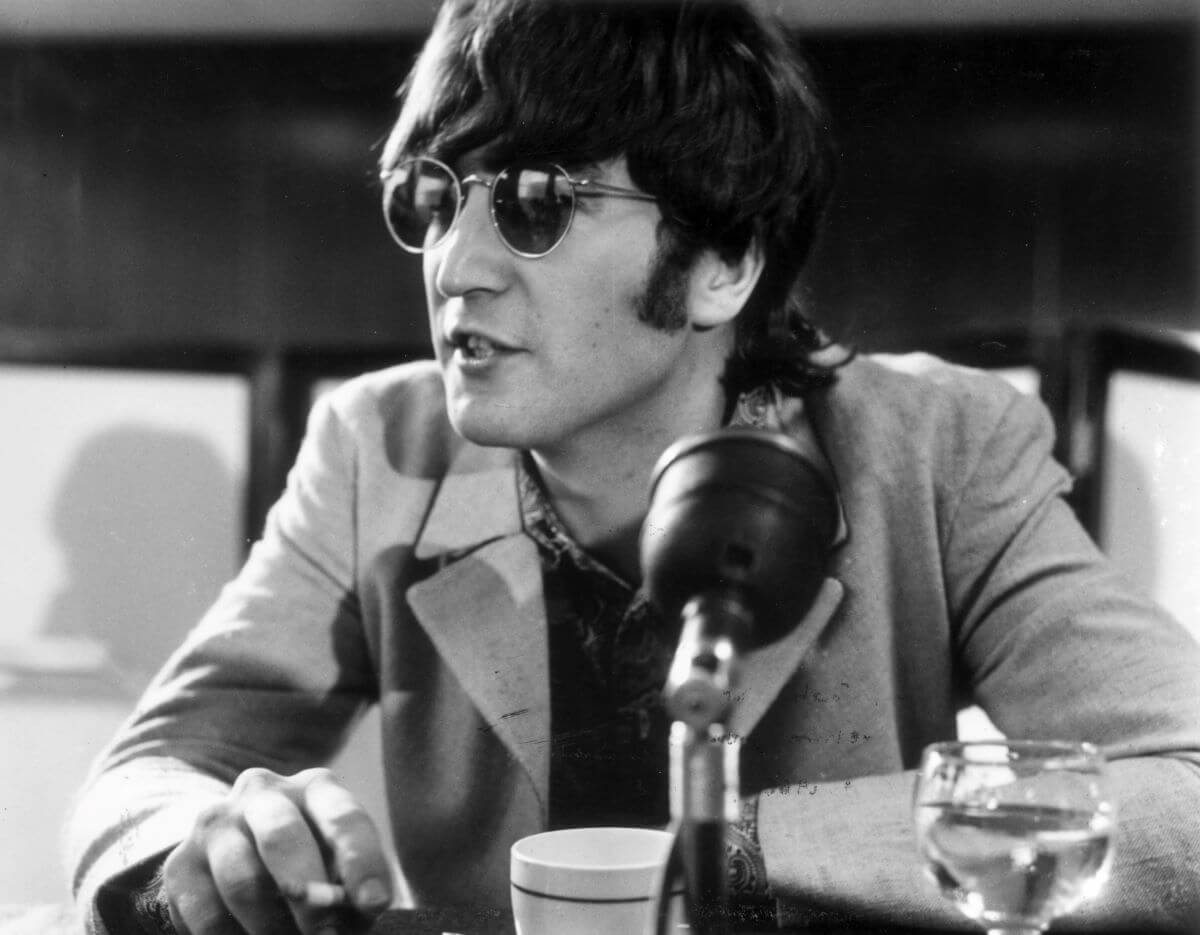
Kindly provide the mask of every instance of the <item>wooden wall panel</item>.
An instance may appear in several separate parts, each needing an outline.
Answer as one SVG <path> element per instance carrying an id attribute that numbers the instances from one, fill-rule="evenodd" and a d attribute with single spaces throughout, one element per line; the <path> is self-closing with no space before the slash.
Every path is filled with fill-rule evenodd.
<path id="1" fill-rule="evenodd" d="M 0 55 L 0 327 L 53 334 L 98 333 L 177 340 L 228 340 L 268 346 L 420 344 L 426 335 L 419 262 L 393 248 L 378 218 L 373 163 L 394 111 L 394 93 L 416 49 L 413 38 L 276 41 L 8 42 Z M 810 279 L 815 314 L 840 334 L 866 347 L 908 344 L 967 325 L 1056 328 L 1068 320 L 1115 318 L 1187 328 L 1197 325 L 1197 28 L 1178 22 L 1025 28 L 820 31 L 806 40 L 832 104 L 842 158 L 841 181 Z"/>

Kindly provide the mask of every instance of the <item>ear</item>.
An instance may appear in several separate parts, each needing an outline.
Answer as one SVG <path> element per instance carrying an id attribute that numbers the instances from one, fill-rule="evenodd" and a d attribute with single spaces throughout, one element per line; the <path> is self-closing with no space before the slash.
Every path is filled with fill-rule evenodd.
<path id="1" fill-rule="evenodd" d="M 763 257 L 759 241 L 755 239 L 739 259 L 732 262 L 724 260 L 713 250 L 705 249 L 696 260 L 691 272 L 688 307 L 689 321 L 695 328 L 708 329 L 732 321 L 744 306 L 758 281 L 763 269 Z"/>

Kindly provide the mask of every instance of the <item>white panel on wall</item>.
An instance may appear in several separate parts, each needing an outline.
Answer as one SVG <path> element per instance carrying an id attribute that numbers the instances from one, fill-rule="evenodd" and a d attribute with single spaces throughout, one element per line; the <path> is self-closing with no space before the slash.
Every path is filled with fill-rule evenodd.
<path id="1" fill-rule="evenodd" d="M 1038 394 L 1040 390 L 1040 374 L 1035 368 L 1031 367 L 1022 367 L 1000 368 L 988 371 L 1005 380 L 1021 392 L 1027 395 L 1033 396 Z"/>
<path id="2" fill-rule="evenodd" d="M 1200 383 L 1133 372 L 1119 372 L 1110 380 L 1106 413 L 1100 540 L 1106 551 L 1137 585 L 1152 595 L 1200 637 L 1200 575 L 1196 572 L 1200 551 L 1200 399 Z"/>
<path id="3" fill-rule="evenodd" d="M 141 688 L 236 570 L 242 555 L 243 491 L 247 466 L 248 384 L 239 376 L 4 364 L 0 369 L 0 431 L 5 456 L 0 465 L 0 592 L 5 613 L 0 622 L 0 839 L 10 844 L 0 850 L 0 902 L 62 901 L 67 890 L 58 838 L 69 802 L 95 755 L 127 714 Z"/>

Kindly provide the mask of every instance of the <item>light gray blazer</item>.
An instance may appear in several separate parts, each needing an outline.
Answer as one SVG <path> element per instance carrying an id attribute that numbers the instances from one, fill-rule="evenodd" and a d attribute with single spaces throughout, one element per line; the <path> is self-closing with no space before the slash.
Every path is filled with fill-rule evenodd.
<path id="1" fill-rule="evenodd" d="M 913 768 L 924 744 L 953 736 L 957 708 L 976 701 L 1009 735 L 1090 739 L 1108 749 L 1121 804 L 1115 881 L 1080 920 L 1142 927 L 1200 921 L 1200 649 L 1181 627 L 1127 587 L 1081 529 L 1061 498 L 1070 480 L 1050 456 L 1051 428 L 1044 408 L 991 377 L 918 356 L 858 358 L 831 388 L 782 405 L 781 427 L 817 438 L 836 479 L 848 530 L 815 606 L 788 637 L 746 659 L 730 728 L 742 737 L 742 789 L 760 791 L 760 832 L 769 876 L 785 922 L 856 916 L 913 924 L 959 920 L 923 879 L 913 853 L 909 816 Z M 512 451 L 465 444 L 446 422 L 440 377 L 431 363 L 373 373 L 346 384 L 317 406 L 290 482 L 244 568 L 156 679 L 85 788 L 69 834 L 79 897 L 86 910 L 100 883 L 180 841 L 197 812 L 251 764 L 289 772 L 329 759 L 366 705 L 380 704 L 392 831 L 407 880 L 417 901 L 506 907 L 508 848 L 515 839 L 543 827 L 547 805 L 549 726 L 546 627 L 537 549 L 521 530 Z"/>

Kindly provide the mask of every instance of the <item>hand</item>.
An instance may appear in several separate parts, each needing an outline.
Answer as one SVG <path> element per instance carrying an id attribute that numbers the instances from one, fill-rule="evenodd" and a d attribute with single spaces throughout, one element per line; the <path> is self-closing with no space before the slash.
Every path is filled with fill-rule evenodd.
<path id="1" fill-rule="evenodd" d="M 227 797 L 198 816 L 189 836 L 170 853 L 163 868 L 163 889 L 177 935 L 278 935 L 298 932 L 304 935 L 362 931 L 391 903 L 391 876 L 377 829 L 352 795 L 325 769 L 310 769 L 288 777 L 258 768 L 242 772 Z M 308 882 L 338 881 L 346 888 L 348 907 L 312 907 L 294 895 Z"/>

